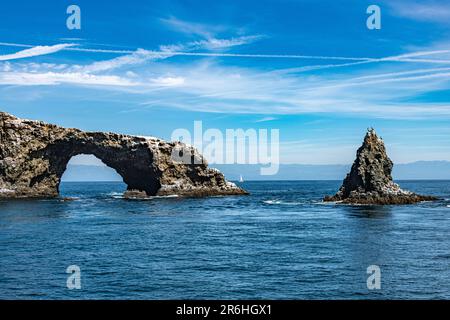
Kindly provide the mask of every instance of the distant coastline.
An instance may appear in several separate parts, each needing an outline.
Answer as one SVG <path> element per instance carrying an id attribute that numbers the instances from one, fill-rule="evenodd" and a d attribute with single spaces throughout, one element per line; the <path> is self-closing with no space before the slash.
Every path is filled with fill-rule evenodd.
<path id="1" fill-rule="evenodd" d="M 281 180 L 285 181 L 294 180 L 337 180 L 342 181 L 349 169 L 351 165 L 315 165 L 293 164 L 281 164 L 278 175 L 268 176 L 260 176 L 260 165 L 210 165 L 221 170 L 228 179 L 234 181 L 238 181 L 241 174 L 246 181 L 272 181 Z M 393 171 L 393 176 L 394 180 L 450 180 L 450 161 L 419 161 L 405 164 L 395 164 Z M 71 182 L 92 181 L 122 181 L 120 176 L 117 175 L 114 170 L 106 166 L 90 165 L 75 165 L 69 164 L 63 177 L 63 181 Z"/>

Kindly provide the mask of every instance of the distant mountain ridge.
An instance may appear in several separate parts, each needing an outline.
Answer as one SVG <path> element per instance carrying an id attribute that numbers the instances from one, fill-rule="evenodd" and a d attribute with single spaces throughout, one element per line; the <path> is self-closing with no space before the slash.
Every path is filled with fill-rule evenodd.
<path id="1" fill-rule="evenodd" d="M 210 165 L 221 170 L 229 180 L 238 180 L 241 174 L 246 181 L 251 180 L 343 180 L 350 169 L 351 165 L 315 165 L 293 164 L 281 164 L 279 170 L 278 174 L 271 176 L 260 176 L 260 165 L 235 165 Z M 394 165 L 393 172 L 393 176 L 395 180 L 450 180 L 450 161 L 419 161 L 411 163 Z M 73 165 L 69 164 L 62 179 L 64 181 L 122 181 L 121 177 L 112 169 L 106 166 L 86 165 Z"/>
<path id="2" fill-rule="evenodd" d="M 81 181 L 123 181 L 121 176 L 113 169 L 107 166 L 93 165 L 73 165 L 69 164 L 61 179 L 63 181 L 75 181 L 73 182 Z"/>
<path id="3" fill-rule="evenodd" d="M 245 180 L 343 180 L 348 172 L 350 171 L 351 165 L 314 165 L 292 164 L 281 164 L 277 175 L 271 176 L 262 176 L 259 174 L 260 170 L 260 165 L 212 165 L 220 170 L 231 180 L 238 180 L 240 174 L 242 174 Z M 393 179 L 398 180 L 450 180 L 450 161 L 420 161 L 412 163 L 398 164 L 394 165 L 393 172 Z"/>

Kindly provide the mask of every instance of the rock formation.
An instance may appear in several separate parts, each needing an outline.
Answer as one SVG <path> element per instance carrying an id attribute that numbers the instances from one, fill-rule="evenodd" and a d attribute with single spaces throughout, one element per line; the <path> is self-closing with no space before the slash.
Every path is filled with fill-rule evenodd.
<path id="1" fill-rule="evenodd" d="M 393 166 L 393 162 L 387 157 L 385 146 L 383 140 L 379 138 L 373 129 L 369 129 L 365 137 L 362 145 L 357 151 L 356 159 L 353 164 L 350 172 L 344 180 L 342 185 L 336 195 L 324 197 L 324 201 L 333 201 L 345 203 L 362 204 L 409 204 L 416 203 L 421 201 L 436 200 L 436 198 L 431 196 L 423 196 L 407 191 L 401 189 L 398 184 L 394 183 L 391 175 Z"/>
<path id="2" fill-rule="evenodd" d="M 160 139 L 101 132 L 84 132 L 78 129 L 64 128 L 38 121 L 22 120 L 6 113 L 0 112 L 0 198 L 35 197 L 53 197 L 58 196 L 60 181 L 68 162 L 72 156 L 80 154 L 92 154 L 117 171 L 127 185 L 128 194 L 133 198 L 137 196 L 171 195 L 192 196 L 230 195 L 247 194 L 244 190 L 227 181 L 219 171 L 208 167 L 207 163 L 195 149 L 178 142 L 166 142 Z M 172 155 L 187 151 L 189 161 L 180 161 Z"/>

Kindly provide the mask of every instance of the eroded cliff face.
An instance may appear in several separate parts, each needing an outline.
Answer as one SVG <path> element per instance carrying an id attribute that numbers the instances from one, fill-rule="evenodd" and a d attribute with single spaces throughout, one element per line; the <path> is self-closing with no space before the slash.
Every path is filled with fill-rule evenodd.
<path id="1" fill-rule="evenodd" d="M 401 189 L 399 185 L 393 182 L 392 175 L 393 163 L 387 154 L 383 140 L 377 136 L 375 130 L 369 129 L 364 139 L 362 146 L 358 149 L 356 157 L 351 169 L 344 180 L 342 185 L 336 195 L 324 197 L 324 201 L 337 201 L 345 203 L 366 204 L 408 204 L 430 200 L 434 200 L 437 198 L 430 196 L 423 196 Z"/>
<path id="2" fill-rule="evenodd" d="M 196 150 L 179 142 L 166 142 L 160 139 L 101 132 L 84 132 L 78 129 L 66 128 L 38 121 L 22 120 L 6 113 L 0 112 L 0 198 L 29 197 L 58 197 L 60 180 L 71 157 L 78 154 L 93 154 L 120 174 L 131 193 L 150 196 L 157 195 L 203 196 L 218 195 L 232 195 L 247 194 L 244 190 L 227 181 L 220 171 L 208 167 L 206 162 Z M 177 161 L 172 154 L 179 150 L 190 153 L 191 158 L 197 161 L 188 163 Z"/>

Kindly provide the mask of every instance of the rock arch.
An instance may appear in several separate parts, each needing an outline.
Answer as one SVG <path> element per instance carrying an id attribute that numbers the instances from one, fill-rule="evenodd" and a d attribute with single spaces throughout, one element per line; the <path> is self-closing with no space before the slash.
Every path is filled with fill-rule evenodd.
<path id="1" fill-rule="evenodd" d="M 247 194 L 244 190 L 227 181 L 218 170 L 208 168 L 206 161 L 195 149 L 178 142 L 166 142 L 160 139 L 134 136 L 103 132 L 84 132 L 78 129 L 64 128 L 39 121 L 23 120 L 0 111 L 0 198 L 11 197 L 58 197 L 61 178 L 71 157 L 80 154 L 92 154 L 117 171 L 127 185 L 127 189 L 139 192 L 148 196 L 157 195 L 170 195 L 175 194 L 185 196 L 231 195 Z M 196 161 L 192 163 L 180 163 L 173 161 L 172 152 L 181 148 L 189 152 Z"/>
<path id="2" fill-rule="evenodd" d="M 153 164 L 153 155 L 150 149 L 146 148 L 145 144 L 135 143 L 128 144 L 123 142 L 118 135 L 112 138 L 110 134 L 96 133 L 86 133 L 85 136 L 56 141 L 44 148 L 32 153 L 32 158 L 42 158 L 47 160 L 49 164 L 49 168 L 48 172 L 35 176 L 31 182 L 30 187 L 39 182 L 47 177 L 49 172 L 55 175 L 56 179 L 56 189 L 59 194 L 59 186 L 61 178 L 67 167 L 68 163 L 72 157 L 81 154 L 92 154 L 108 166 L 116 170 L 127 186 L 127 190 L 135 190 L 144 191 L 148 195 L 155 195 L 161 187 L 157 170 L 149 164 Z"/>

